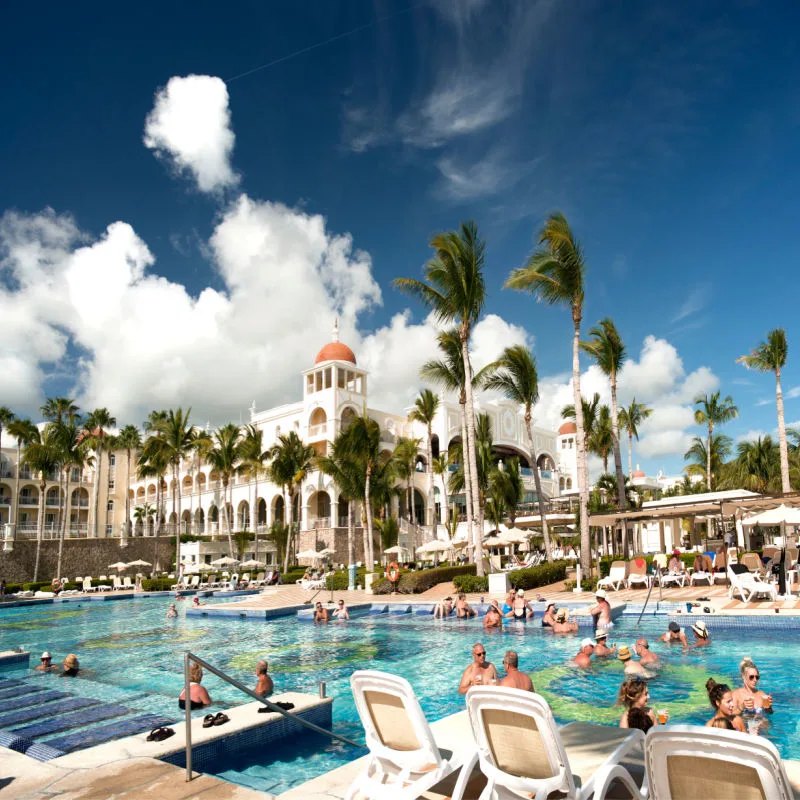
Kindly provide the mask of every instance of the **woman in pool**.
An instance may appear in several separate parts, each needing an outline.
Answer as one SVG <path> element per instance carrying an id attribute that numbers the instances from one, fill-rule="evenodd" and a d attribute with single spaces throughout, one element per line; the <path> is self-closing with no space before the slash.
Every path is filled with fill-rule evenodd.
<path id="1" fill-rule="evenodd" d="M 736 713 L 740 714 L 744 711 L 751 712 L 757 709 L 761 709 L 766 713 L 772 713 L 773 709 L 772 702 L 772 696 L 763 691 L 758 689 L 758 682 L 760 678 L 760 671 L 750 657 L 745 657 L 740 664 L 740 671 L 742 678 L 743 686 L 733 692 L 733 696 L 736 709 Z"/>
<path id="2" fill-rule="evenodd" d="M 621 717 L 619 725 L 622 728 L 637 728 L 645 732 L 659 723 L 658 719 L 654 711 L 647 705 L 649 698 L 648 683 L 637 676 L 624 681 L 619 689 L 618 703 L 625 706 L 626 710 Z M 668 712 L 663 712 L 665 721 L 668 719 Z"/>
<path id="3" fill-rule="evenodd" d="M 552 628 L 556 621 L 555 611 L 557 606 L 554 602 L 550 602 L 546 607 L 542 621 L 542 627 Z"/>
<path id="4" fill-rule="evenodd" d="M 513 612 L 514 602 L 516 595 L 515 591 L 512 588 L 508 591 L 502 607 L 502 612 L 503 616 L 509 617 L 513 616 Z"/>
<path id="5" fill-rule="evenodd" d="M 189 674 L 190 678 L 190 704 L 191 710 L 197 710 L 211 705 L 212 701 L 206 689 L 201 684 L 203 673 L 202 669 L 199 664 L 193 662 L 190 666 Z M 178 703 L 180 709 L 185 711 L 185 688 L 179 696 Z"/>
<path id="6" fill-rule="evenodd" d="M 502 615 L 499 608 L 497 600 L 492 600 L 492 601 L 484 617 L 484 621 L 483 622 L 484 628 L 502 628 Z"/>
<path id="7" fill-rule="evenodd" d="M 727 684 L 719 684 L 711 678 L 705 683 L 711 705 L 715 710 L 715 715 L 706 723 L 706 727 L 712 727 L 743 732 L 747 731 L 741 716 L 735 716 L 735 705 L 732 692 Z"/>
<path id="8" fill-rule="evenodd" d="M 79 663 L 77 656 L 73 654 L 68 654 L 63 661 L 63 671 L 59 677 L 74 677 L 78 676 L 80 670 Z"/>
<path id="9" fill-rule="evenodd" d="M 534 613 L 529 603 L 525 597 L 524 589 L 518 589 L 513 604 L 513 619 L 523 622 L 534 617 Z"/>

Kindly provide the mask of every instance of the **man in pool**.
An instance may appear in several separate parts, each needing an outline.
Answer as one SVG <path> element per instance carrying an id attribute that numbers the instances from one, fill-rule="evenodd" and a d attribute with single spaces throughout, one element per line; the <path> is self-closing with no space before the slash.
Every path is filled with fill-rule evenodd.
<path id="1" fill-rule="evenodd" d="M 274 689 L 274 685 L 272 679 L 268 673 L 268 662 L 265 660 L 259 660 L 256 666 L 257 684 L 255 688 L 255 693 L 263 697 L 267 697 L 273 693 Z"/>
<path id="2" fill-rule="evenodd" d="M 314 619 L 314 623 L 323 622 L 327 622 L 329 618 L 328 612 L 326 608 L 318 601 L 315 606 Z"/>
<path id="3" fill-rule="evenodd" d="M 166 615 L 167 618 L 173 618 L 177 617 L 177 611 L 175 605 L 175 603 L 171 603 Z"/>
<path id="4" fill-rule="evenodd" d="M 486 652 L 484 646 L 480 643 L 476 643 L 472 649 L 472 653 L 473 661 L 467 666 L 462 675 L 459 687 L 459 694 L 465 694 L 471 686 L 496 684 L 498 679 L 496 668 L 491 663 L 486 660 Z"/>
<path id="5" fill-rule="evenodd" d="M 646 679 L 651 677 L 647 670 L 643 667 L 641 663 L 632 659 L 632 655 L 630 649 L 627 645 L 622 645 L 619 649 L 617 658 L 623 663 L 625 674 L 629 676 L 638 676 Z"/>
<path id="6" fill-rule="evenodd" d="M 529 676 L 518 669 L 518 654 L 512 650 L 508 650 L 504 656 L 503 665 L 507 675 L 500 681 L 500 685 L 532 692 L 535 691 L 531 680 Z"/>
<path id="7" fill-rule="evenodd" d="M 595 593 L 595 597 L 597 601 L 596 605 L 589 609 L 589 613 L 594 617 L 595 628 L 609 628 L 613 627 L 613 622 L 611 616 L 611 607 L 607 600 L 606 592 L 599 588 Z"/>
<path id="8" fill-rule="evenodd" d="M 661 641 L 667 644 L 680 644 L 684 647 L 688 646 L 686 635 L 682 630 L 680 626 L 676 621 L 672 620 L 669 623 L 667 632 L 660 637 L 658 641 Z"/>
<path id="9" fill-rule="evenodd" d="M 485 628 L 502 628 L 503 623 L 503 619 L 499 609 L 497 600 L 492 600 L 492 601 L 484 617 L 483 624 Z"/>
<path id="10" fill-rule="evenodd" d="M 578 632 L 578 626 L 576 622 L 570 622 L 568 619 L 568 611 L 565 607 L 561 609 L 559 609 L 555 617 L 555 623 L 551 629 L 554 634 L 568 634 Z"/>
<path id="11" fill-rule="evenodd" d="M 658 655 L 649 650 L 649 644 L 646 638 L 642 637 L 636 641 L 634 648 L 634 652 L 639 656 L 640 662 L 643 666 L 650 667 L 655 667 L 659 661 Z"/>
<path id="12" fill-rule="evenodd" d="M 581 642 L 579 653 L 574 657 L 573 661 L 575 665 L 581 668 L 587 668 L 591 666 L 591 656 L 594 651 L 595 645 L 592 639 L 584 638 Z"/>
<path id="13" fill-rule="evenodd" d="M 613 656 L 617 650 L 616 645 L 609 648 L 607 642 L 608 634 L 607 630 L 599 629 L 595 635 L 595 640 L 594 657 L 606 657 Z"/>
<path id="14" fill-rule="evenodd" d="M 47 651 L 42 653 L 40 660 L 40 665 L 34 668 L 37 671 L 48 672 L 57 671 L 58 668 L 52 664 L 52 659 L 51 654 Z"/>

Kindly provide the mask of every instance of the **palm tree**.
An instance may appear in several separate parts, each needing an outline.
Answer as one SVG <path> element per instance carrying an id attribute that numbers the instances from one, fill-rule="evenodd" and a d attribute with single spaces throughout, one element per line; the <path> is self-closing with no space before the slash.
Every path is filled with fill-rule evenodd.
<path id="1" fill-rule="evenodd" d="M 157 564 L 159 544 L 163 521 L 162 492 L 164 484 L 164 477 L 169 467 L 169 459 L 161 441 L 163 437 L 163 427 L 167 418 L 167 411 L 154 411 L 150 412 L 143 426 L 145 431 L 151 434 L 144 443 L 137 463 L 137 474 L 140 479 L 151 477 L 156 478 L 156 499 L 154 531 L 155 537 L 153 563 Z M 176 564 L 180 566 L 180 537 L 176 541 Z"/>
<path id="2" fill-rule="evenodd" d="M 141 521 L 143 526 L 143 530 L 146 530 L 148 520 L 152 518 L 155 515 L 156 511 L 155 507 L 147 503 L 143 504 L 145 505 L 135 507 L 133 513 L 133 518 L 137 521 Z"/>
<path id="3" fill-rule="evenodd" d="M 0 406 L 0 443 L 2 443 L 2 433 L 4 427 L 8 428 L 14 421 L 17 418 L 10 408 L 5 406 Z"/>
<path id="4" fill-rule="evenodd" d="M 45 403 L 40 409 L 43 416 L 46 420 L 62 423 L 65 419 L 73 423 L 77 422 L 79 418 L 79 408 L 72 399 L 61 397 L 47 399 Z"/>
<path id="5" fill-rule="evenodd" d="M 776 397 L 781 477 L 781 493 L 788 493 L 791 489 L 789 471 L 788 451 L 785 424 L 783 397 L 781 385 L 781 371 L 786 363 L 788 351 L 785 329 L 779 328 L 771 331 L 767 335 L 767 341 L 759 344 L 750 354 L 737 358 L 737 363 L 742 363 L 746 368 L 756 370 L 760 372 L 774 372 L 776 380 Z"/>
<path id="6" fill-rule="evenodd" d="M 694 417 L 696 424 L 707 426 L 706 453 L 707 458 L 706 473 L 707 487 L 709 492 L 713 491 L 712 478 L 712 435 L 715 427 L 735 419 L 738 415 L 738 409 L 729 395 L 721 400 L 719 390 L 709 395 L 698 394 L 693 401 L 696 407 Z"/>
<path id="7" fill-rule="evenodd" d="M 732 465 L 737 487 L 743 485 L 748 489 L 762 494 L 777 489 L 779 472 L 783 481 L 780 448 L 769 435 L 760 436 L 754 441 L 742 441 L 737 446 L 737 456 Z"/>
<path id="8" fill-rule="evenodd" d="M 483 273 L 485 258 L 485 241 L 479 237 L 477 226 L 471 221 L 461 225 L 459 230 L 436 235 L 430 242 L 436 253 L 425 267 L 425 281 L 403 278 L 393 281 L 396 287 L 416 297 L 431 310 L 439 322 L 455 325 L 459 336 L 465 375 L 471 376 L 469 341 L 472 330 L 481 317 L 486 298 L 486 287 Z M 465 380 L 467 415 L 467 455 L 470 460 L 470 482 L 474 506 L 478 491 L 475 457 L 475 424 L 472 380 Z M 482 546 L 482 522 L 478 520 L 475 541 L 479 553 Z M 482 560 L 477 558 L 478 575 L 484 575 Z"/>
<path id="9" fill-rule="evenodd" d="M 106 444 L 105 440 L 108 434 L 106 429 L 116 426 L 116 419 L 109 412 L 107 408 L 98 408 L 88 414 L 84 422 L 84 428 L 87 433 L 86 438 L 88 444 L 95 452 L 96 469 L 93 489 L 94 497 L 93 504 L 94 508 L 93 529 L 94 537 L 99 538 L 99 494 L 103 452 Z"/>
<path id="10" fill-rule="evenodd" d="M 601 458 L 603 462 L 603 472 L 608 473 L 608 460 L 612 453 L 614 445 L 611 412 L 608 406 L 604 404 L 598 408 L 597 415 L 589 440 L 587 450 Z M 623 477 L 623 487 L 624 485 L 624 475 Z"/>
<path id="11" fill-rule="evenodd" d="M 18 515 L 19 493 L 21 457 L 21 447 L 33 441 L 39 436 L 39 429 L 28 419 L 23 419 L 17 418 L 8 424 L 7 433 L 17 439 L 17 452 L 14 495 L 14 513 L 11 521 L 16 523 Z"/>
<path id="12" fill-rule="evenodd" d="M 431 521 L 431 538 L 436 538 L 435 534 L 437 522 L 435 513 L 434 496 L 432 442 L 432 425 L 440 405 L 440 398 L 433 392 L 427 388 L 420 391 L 415 400 L 414 407 L 409 415 L 409 419 L 425 425 L 427 437 L 426 441 L 427 449 L 426 471 L 428 475 L 428 492 L 427 503 Z"/>
<path id="13" fill-rule="evenodd" d="M 52 423 L 46 426 L 43 433 L 39 434 L 38 430 L 35 438 L 27 444 L 22 456 L 22 463 L 30 467 L 32 471 L 38 473 L 40 478 L 39 489 L 39 509 L 37 531 L 37 542 L 33 581 L 38 582 L 38 577 L 41 543 L 43 536 L 45 513 L 45 501 L 46 479 L 47 474 L 59 468 L 59 450 L 58 443 L 55 437 L 55 430 Z"/>
<path id="14" fill-rule="evenodd" d="M 489 493 L 489 477 L 494 467 L 493 434 L 491 419 L 487 414 L 482 412 L 477 415 L 476 422 L 476 475 L 478 486 L 478 497 L 479 518 L 483 527 L 483 514 L 487 497 Z M 462 457 L 460 467 L 451 476 L 451 490 L 455 492 L 463 490 L 465 486 L 465 477 L 463 469 L 464 460 Z M 476 558 L 480 561 L 480 552 Z"/>
<path id="15" fill-rule="evenodd" d="M 380 429 L 378 423 L 366 414 L 354 418 L 344 433 L 342 440 L 342 454 L 351 459 L 358 465 L 364 477 L 363 490 L 364 509 L 366 518 L 364 553 L 368 568 L 372 569 L 375 561 L 374 556 L 372 492 L 372 475 L 381 467 L 380 450 Z"/>
<path id="16" fill-rule="evenodd" d="M 639 436 L 638 427 L 652 414 L 652 410 L 644 404 L 637 403 L 634 396 L 630 405 L 619 410 L 619 422 L 620 428 L 627 431 L 629 440 L 628 461 L 628 474 L 632 476 L 633 468 L 633 441 L 634 437 L 638 442 Z"/>
<path id="17" fill-rule="evenodd" d="M 581 406 L 580 372 L 580 330 L 584 298 L 585 265 L 582 250 L 563 214 L 554 211 L 548 218 L 539 234 L 539 246 L 523 266 L 512 271 L 506 282 L 506 287 L 534 294 L 537 298 L 552 305 L 563 305 L 570 307 L 573 323 L 572 376 L 574 403 L 576 408 Z M 579 516 L 581 535 L 581 564 L 586 575 L 590 575 L 592 566 L 591 543 L 588 515 L 589 487 L 585 431 L 582 417 L 578 416 L 576 420 L 577 434 L 577 458 L 580 506 Z"/>
<path id="18" fill-rule="evenodd" d="M 437 458 L 433 460 L 433 472 L 440 477 L 442 483 L 443 491 L 442 523 L 446 526 L 448 522 L 449 506 L 447 483 L 447 479 L 449 475 L 449 462 L 448 451 L 443 451 Z"/>
<path id="19" fill-rule="evenodd" d="M 730 454 L 732 447 L 732 440 L 724 434 L 713 434 L 709 443 L 701 437 L 693 437 L 691 445 L 684 455 L 684 460 L 689 464 L 684 468 L 688 476 L 701 476 L 708 479 L 709 467 L 711 476 L 719 474 L 726 459 Z M 708 484 L 705 489 L 708 491 Z"/>
<path id="20" fill-rule="evenodd" d="M 127 477 L 125 511 L 125 526 L 126 534 L 130 535 L 130 493 L 131 471 L 131 457 L 133 452 L 141 450 L 142 446 L 142 440 L 140 432 L 136 426 L 130 424 L 123 427 L 118 436 L 114 438 L 114 447 L 126 451 L 127 467 L 126 473 Z"/>
<path id="21" fill-rule="evenodd" d="M 600 397 L 599 393 L 595 393 L 590 402 L 583 398 L 581 399 L 582 411 L 582 423 L 585 437 L 584 446 L 588 454 L 590 448 L 590 444 L 596 428 L 600 411 Z M 577 423 L 574 404 L 569 404 L 563 408 L 561 414 L 562 418 L 571 420 Z"/>
<path id="22" fill-rule="evenodd" d="M 230 515 L 231 507 L 228 502 L 228 488 L 231 478 L 236 472 L 240 456 L 240 447 L 241 431 L 240 427 L 232 423 L 228 423 L 215 431 L 211 440 L 204 440 L 203 451 L 203 456 L 213 470 L 220 474 L 223 490 L 222 495 L 223 501 L 224 519 L 228 540 L 230 557 L 234 558 L 234 551 Z"/>
<path id="23" fill-rule="evenodd" d="M 546 508 L 543 495 L 532 428 L 532 409 L 539 399 L 538 374 L 534 355 L 524 345 L 515 345 L 504 350 L 499 360 L 493 365 L 497 370 L 486 380 L 486 389 L 502 392 L 506 397 L 522 407 L 524 414 L 525 427 L 528 440 L 530 461 L 533 471 L 539 511 L 547 560 L 552 563 L 552 553 L 546 514 Z"/>
<path id="24" fill-rule="evenodd" d="M 507 459 L 503 464 L 502 469 L 498 468 L 493 469 L 489 476 L 489 486 L 491 495 L 495 502 L 501 501 L 507 515 L 511 527 L 514 527 L 518 508 L 525 498 L 525 489 L 520 469 L 519 460 L 514 457 Z"/>
<path id="25" fill-rule="evenodd" d="M 239 462 L 238 472 L 247 476 L 254 481 L 254 501 L 252 508 L 251 516 L 255 538 L 255 550 L 254 559 L 258 560 L 258 483 L 259 477 L 266 474 L 265 460 L 267 456 L 263 446 L 263 431 L 251 424 L 244 427 L 239 447 Z"/>
<path id="26" fill-rule="evenodd" d="M 416 473 L 416 462 L 419 447 L 421 443 L 420 439 L 400 436 L 397 440 L 393 454 L 397 476 L 406 483 L 406 496 L 408 516 L 412 538 L 409 546 L 413 553 L 419 544 L 416 539 L 416 528 L 417 524 L 413 481 Z"/>

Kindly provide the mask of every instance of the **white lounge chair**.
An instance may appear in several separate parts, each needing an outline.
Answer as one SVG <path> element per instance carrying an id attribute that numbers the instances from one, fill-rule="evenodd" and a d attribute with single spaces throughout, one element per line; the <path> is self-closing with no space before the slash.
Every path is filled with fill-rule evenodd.
<path id="1" fill-rule="evenodd" d="M 643 743 L 644 735 L 640 730 L 576 723 L 558 729 L 549 705 L 541 695 L 521 690 L 498 686 L 476 687 L 469 689 L 466 698 L 470 722 L 478 750 L 479 767 L 489 781 L 480 798 L 502 799 L 528 797 L 542 800 L 556 793 L 571 799 L 604 798 L 611 783 L 617 779 L 637 798 L 642 795 L 630 773 L 618 762 L 635 747 Z"/>
<path id="2" fill-rule="evenodd" d="M 665 725 L 651 729 L 645 740 L 646 789 L 641 796 L 659 800 L 709 800 L 713 798 L 735 798 L 739 800 L 792 800 L 793 792 L 776 746 L 765 738 L 735 731 L 685 725 Z"/>
<path id="3" fill-rule="evenodd" d="M 84 577 L 82 583 L 84 593 L 98 592 L 98 587 L 92 586 L 92 582 L 91 577 Z"/>
<path id="4" fill-rule="evenodd" d="M 597 584 L 598 588 L 613 588 L 616 592 L 625 584 L 626 578 L 626 573 L 627 565 L 625 561 L 613 561 L 609 571 L 609 575 L 599 580 Z"/>
<path id="5" fill-rule="evenodd" d="M 130 576 L 125 576 L 123 579 L 123 589 L 128 590 L 134 590 L 135 587 L 131 580 Z"/>
<path id="6" fill-rule="evenodd" d="M 366 765 L 349 788 L 345 796 L 347 800 L 364 797 L 368 800 L 412 800 L 458 769 L 462 765 L 461 754 L 450 755 L 439 749 L 412 687 L 404 678 L 380 671 L 362 670 L 353 673 L 350 681 L 357 710 L 364 729 L 366 742 L 369 752 Z M 465 766 L 451 798 L 455 800 L 461 796 L 472 768 Z"/>
<path id="7" fill-rule="evenodd" d="M 686 579 L 686 572 L 676 573 L 667 572 L 667 554 L 655 554 L 653 561 L 654 565 L 658 567 L 659 572 L 658 577 L 661 586 L 665 587 L 669 585 L 674 584 L 684 587 Z"/>
<path id="8" fill-rule="evenodd" d="M 632 588 L 634 584 L 638 585 L 643 584 L 645 588 L 649 588 L 651 581 L 651 577 L 647 573 L 647 563 L 643 557 L 638 557 L 630 560 L 628 567 L 628 573 L 627 582 L 628 588 Z"/>
<path id="9" fill-rule="evenodd" d="M 729 597 L 733 598 L 737 593 L 747 605 L 753 598 L 766 595 L 775 602 L 778 596 L 777 589 L 774 584 L 762 580 L 756 575 L 745 570 L 743 573 L 738 573 L 729 566 L 727 571 L 727 575 L 730 583 L 729 592 Z"/>
<path id="10" fill-rule="evenodd" d="M 113 591 L 121 591 L 125 588 L 121 580 L 118 576 L 113 576 Z"/>

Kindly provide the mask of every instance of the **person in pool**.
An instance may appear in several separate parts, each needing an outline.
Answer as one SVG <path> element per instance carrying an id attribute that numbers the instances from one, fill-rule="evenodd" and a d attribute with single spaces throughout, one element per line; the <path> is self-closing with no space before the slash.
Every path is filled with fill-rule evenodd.
<path id="1" fill-rule="evenodd" d="M 316 604 L 314 614 L 314 623 L 323 622 L 328 622 L 329 617 L 327 608 L 326 609 L 319 600 Z"/>
<path id="2" fill-rule="evenodd" d="M 337 607 L 333 610 L 333 617 L 334 617 L 340 620 L 345 620 L 345 621 L 350 619 L 348 610 L 343 600 L 339 599 L 337 603 Z"/>
<path id="3" fill-rule="evenodd" d="M 579 653 L 574 657 L 573 661 L 576 666 L 583 668 L 587 668 L 591 666 L 591 656 L 594 651 L 595 644 L 592 639 L 584 638 L 581 643 Z"/>
<path id="4" fill-rule="evenodd" d="M 508 650 L 504 656 L 503 665 L 507 675 L 500 681 L 500 685 L 532 692 L 536 691 L 529 676 L 518 669 L 518 654 L 512 650 Z"/>
<path id="5" fill-rule="evenodd" d="M 558 610 L 555 616 L 555 620 L 556 620 L 551 629 L 554 634 L 568 634 L 578 632 L 578 626 L 576 622 L 570 622 L 568 619 L 568 609 L 563 608 Z"/>
<path id="6" fill-rule="evenodd" d="M 80 671 L 79 660 L 75 654 L 68 654 L 63 661 L 63 671 L 59 677 L 77 677 Z"/>
<path id="7" fill-rule="evenodd" d="M 272 679 L 268 673 L 268 662 L 264 659 L 257 662 L 256 668 L 257 684 L 254 690 L 255 693 L 263 697 L 267 697 L 273 693 L 274 689 L 274 684 Z"/>
<path id="8" fill-rule="evenodd" d="M 735 715 L 736 708 L 732 693 L 729 686 L 725 684 L 719 684 L 711 677 L 706 683 L 709 700 L 715 711 L 714 717 L 706 723 L 706 727 L 711 727 L 746 732 L 746 727 L 741 717 Z"/>
<path id="9" fill-rule="evenodd" d="M 200 685 L 203 677 L 203 671 L 199 664 L 192 662 L 189 669 L 190 684 L 189 688 L 190 692 L 189 697 L 191 710 L 197 710 L 211 705 L 212 701 L 206 689 Z M 178 703 L 180 709 L 185 711 L 185 687 L 179 696 Z"/>
<path id="10" fill-rule="evenodd" d="M 174 618 L 178 616 L 176 608 L 175 603 L 171 603 L 167 612 L 166 615 L 167 618 Z"/>
<path id="11" fill-rule="evenodd" d="M 703 647 L 711 644 L 711 641 L 708 629 L 704 621 L 700 620 L 691 626 L 691 628 L 695 636 L 695 640 L 694 647 Z"/>
<path id="12" fill-rule="evenodd" d="M 626 708 L 620 720 L 619 727 L 624 728 L 638 728 L 646 733 L 651 728 L 659 723 L 656 714 L 647 704 L 649 700 L 649 691 L 647 682 L 635 677 L 625 679 L 621 686 L 618 695 L 618 703 Z M 665 722 L 668 717 L 668 712 L 665 712 Z"/>
<path id="13" fill-rule="evenodd" d="M 485 685 L 496 684 L 498 679 L 496 668 L 491 663 L 486 660 L 486 652 L 482 643 L 478 642 L 472 647 L 472 655 L 473 661 L 465 669 L 462 675 L 459 687 L 459 694 L 466 694 L 470 687 L 476 685 Z"/>
<path id="14" fill-rule="evenodd" d="M 652 677 L 640 662 L 633 660 L 630 649 L 626 644 L 619 647 L 617 656 L 619 660 L 624 666 L 624 670 L 625 674 L 633 677 L 635 676 L 641 679 L 646 679 Z"/>
<path id="15" fill-rule="evenodd" d="M 534 614 L 529 602 L 525 597 L 525 593 L 523 589 L 518 589 L 513 604 L 513 611 L 512 618 L 519 621 L 525 621 L 532 618 Z"/>
<path id="16" fill-rule="evenodd" d="M 469 618 L 475 616 L 476 612 L 467 602 L 465 593 L 461 592 L 458 596 L 455 606 L 456 614 L 457 618 Z"/>
<path id="17" fill-rule="evenodd" d="M 547 604 L 542 621 L 542 627 L 552 628 L 556 621 L 555 611 L 556 609 L 556 605 L 553 601 Z"/>
<path id="18" fill-rule="evenodd" d="M 206 605 L 200 601 L 199 597 L 195 595 L 192 599 L 192 607 L 200 607 Z"/>
<path id="19" fill-rule="evenodd" d="M 617 649 L 615 645 L 609 648 L 607 642 L 608 634 L 607 630 L 599 629 L 595 635 L 595 646 L 594 653 L 595 657 L 606 657 L 613 656 Z"/>
<path id="20" fill-rule="evenodd" d="M 669 622 L 668 631 L 657 640 L 669 644 L 680 644 L 686 648 L 688 645 L 686 636 L 677 622 L 673 620 Z"/>
<path id="21" fill-rule="evenodd" d="M 634 644 L 634 652 L 639 656 L 640 662 L 643 666 L 652 668 L 656 667 L 659 661 L 658 655 L 649 650 L 649 643 L 647 639 L 641 636 Z"/>
<path id="22" fill-rule="evenodd" d="M 454 610 L 454 604 L 451 596 L 449 596 L 435 606 L 434 611 L 434 618 L 444 618 L 453 614 Z"/>
<path id="23" fill-rule="evenodd" d="M 597 601 L 596 605 L 589 609 L 589 613 L 594 619 L 595 628 L 609 628 L 613 627 L 613 622 L 611 616 L 611 607 L 607 600 L 607 595 L 604 590 L 598 589 L 595 593 L 595 597 Z"/>
<path id="24" fill-rule="evenodd" d="M 732 693 L 737 713 L 750 712 L 759 708 L 768 714 L 773 712 L 772 696 L 763 691 L 758 689 L 758 683 L 760 679 L 760 671 L 750 657 L 745 657 L 740 663 L 740 671 L 744 685 Z"/>
<path id="25" fill-rule="evenodd" d="M 58 668 L 52 664 L 52 656 L 47 650 L 41 654 L 40 663 L 35 669 L 36 671 L 47 672 L 52 672 L 57 670 Z"/>
<path id="26" fill-rule="evenodd" d="M 485 628 L 502 628 L 502 615 L 499 608 L 497 600 L 492 600 L 492 601 L 484 617 L 483 624 Z"/>

